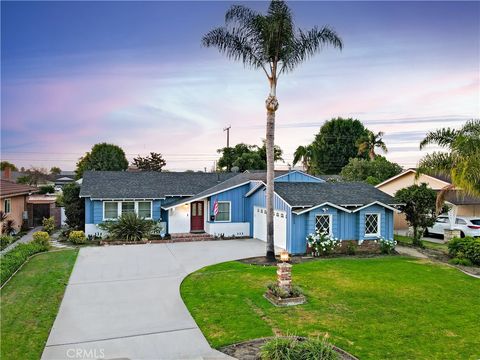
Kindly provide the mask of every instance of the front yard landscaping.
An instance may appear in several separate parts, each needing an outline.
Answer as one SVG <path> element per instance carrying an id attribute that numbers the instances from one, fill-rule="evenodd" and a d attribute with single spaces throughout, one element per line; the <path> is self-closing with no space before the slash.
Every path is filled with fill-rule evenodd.
<path id="1" fill-rule="evenodd" d="M 331 343 L 362 359 L 476 359 L 480 357 L 480 341 L 478 330 L 480 319 L 480 281 L 450 267 L 428 261 L 404 257 L 385 256 L 374 258 L 336 258 L 311 261 L 293 265 L 293 282 L 303 288 L 308 303 L 299 306 L 278 308 L 272 305 L 263 297 L 267 284 L 275 279 L 276 267 L 250 265 L 238 262 L 230 262 L 207 267 L 192 274 L 185 279 L 181 287 L 182 296 L 189 310 L 212 346 L 216 348 L 246 340 L 277 335 L 320 336 L 327 334 Z"/>
<path id="2" fill-rule="evenodd" d="M 0 358 L 4 360 L 29 359 L 39 359 L 41 355 L 57 313 L 71 272 L 77 256 L 77 250 L 67 250 L 63 251 L 49 252 L 32 257 L 10 281 L 2 288 L 1 315 L 1 352 Z"/>

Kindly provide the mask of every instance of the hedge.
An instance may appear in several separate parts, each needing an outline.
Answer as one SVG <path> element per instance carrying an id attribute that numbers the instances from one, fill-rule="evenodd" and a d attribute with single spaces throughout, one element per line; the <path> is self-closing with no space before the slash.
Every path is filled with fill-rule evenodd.
<path id="1" fill-rule="evenodd" d="M 48 250 L 48 246 L 38 243 L 32 242 L 27 244 L 20 244 L 10 251 L 3 256 L 2 257 L 0 263 L 0 285 L 4 286 L 3 285 L 20 267 L 29 257 L 37 253 L 43 252 Z"/>
<path id="2" fill-rule="evenodd" d="M 466 259 L 470 260 L 474 265 L 480 265 L 480 238 L 467 237 L 463 238 L 454 238 L 448 242 L 449 253 L 453 258 Z"/>

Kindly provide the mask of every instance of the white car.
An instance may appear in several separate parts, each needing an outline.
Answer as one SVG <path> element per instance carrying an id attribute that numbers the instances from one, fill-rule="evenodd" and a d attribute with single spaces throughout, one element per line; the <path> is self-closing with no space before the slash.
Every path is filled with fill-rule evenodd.
<path id="1" fill-rule="evenodd" d="M 480 217 L 474 217 L 456 216 L 456 222 L 454 226 L 455 231 L 460 229 L 461 237 L 469 236 L 476 237 L 480 237 Z M 432 234 L 439 235 L 443 235 L 445 229 L 450 229 L 450 223 L 448 215 L 440 215 L 436 220 L 432 227 L 428 227 L 425 235 Z"/>

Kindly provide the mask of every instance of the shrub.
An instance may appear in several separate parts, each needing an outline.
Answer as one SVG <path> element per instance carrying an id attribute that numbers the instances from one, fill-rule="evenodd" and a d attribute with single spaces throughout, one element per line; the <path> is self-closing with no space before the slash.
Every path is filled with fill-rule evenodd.
<path id="1" fill-rule="evenodd" d="M 83 231 L 71 231 L 69 234 L 68 238 L 72 243 L 77 244 L 85 244 L 87 240 L 87 239 Z"/>
<path id="2" fill-rule="evenodd" d="M 381 252 L 384 254 L 390 254 L 394 253 L 397 242 L 395 240 L 391 239 L 385 239 L 382 237 L 378 240 L 380 247 Z"/>
<path id="3" fill-rule="evenodd" d="M 459 265 L 468 266 L 472 266 L 472 262 L 468 259 L 464 258 L 454 258 L 449 261 L 450 264 Z"/>
<path id="4" fill-rule="evenodd" d="M 152 232 L 154 228 L 154 221 L 144 219 L 138 216 L 134 213 L 125 213 L 116 221 L 108 221 L 99 225 L 100 229 L 107 231 L 110 239 L 116 240 L 139 241 L 149 236 Z"/>
<path id="5" fill-rule="evenodd" d="M 6 280 L 10 278 L 15 271 L 31 256 L 37 253 L 42 252 L 48 250 L 48 247 L 43 244 L 35 242 L 33 242 L 26 244 L 20 244 L 10 251 L 3 256 L 0 263 L 0 281 L 3 286 Z"/>
<path id="6" fill-rule="evenodd" d="M 348 241 L 346 251 L 348 255 L 355 255 L 357 250 L 357 246 L 354 241 Z"/>
<path id="7" fill-rule="evenodd" d="M 1 235 L 0 238 L 0 250 L 1 250 L 5 249 L 8 245 L 14 241 L 14 239 L 12 236 L 6 235 Z"/>
<path id="8" fill-rule="evenodd" d="M 317 229 L 315 233 L 312 233 L 307 236 L 307 240 L 308 244 L 312 250 L 312 256 L 328 255 L 332 253 L 335 249 L 340 246 L 341 240 L 340 240 L 320 231 Z"/>
<path id="9" fill-rule="evenodd" d="M 48 232 L 46 233 L 51 234 L 55 229 L 55 221 L 54 217 L 50 217 L 48 218 L 43 218 L 42 223 L 43 227 L 43 231 Z"/>
<path id="10" fill-rule="evenodd" d="M 44 185 L 39 187 L 39 194 L 51 194 L 55 193 L 55 190 L 53 185 Z"/>
<path id="11" fill-rule="evenodd" d="M 332 346 L 323 339 L 315 338 L 302 339 L 294 338 L 283 338 L 277 337 L 267 342 L 262 346 L 260 355 L 262 360 L 295 360 L 299 359 L 312 360 L 333 360 L 340 359 L 339 355 L 334 351 Z"/>
<path id="12" fill-rule="evenodd" d="M 50 237 L 48 233 L 44 231 L 38 231 L 34 233 L 33 234 L 33 242 L 41 245 L 46 247 L 48 250 Z"/>
<path id="13" fill-rule="evenodd" d="M 468 259 L 472 263 L 476 265 L 480 265 L 480 239 L 471 237 L 467 237 L 463 238 L 454 238 L 448 242 L 449 253 L 453 258 L 464 259 Z"/>
<path id="14" fill-rule="evenodd" d="M 292 286 L 291 290 L 289 292 L 282 288 L 276 283 L 269 283 L 267 286 L 268 289 L 274 296 L 282 298 L 298 297 L 304 294 L 301 288 L 297 286 Z"/>

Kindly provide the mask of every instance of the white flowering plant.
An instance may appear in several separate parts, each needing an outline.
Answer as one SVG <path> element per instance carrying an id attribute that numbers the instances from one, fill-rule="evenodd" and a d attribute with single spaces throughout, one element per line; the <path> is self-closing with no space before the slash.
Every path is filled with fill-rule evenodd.
<path id="1" fill-rule="evenodd" d="M 317 257 L 323 255 L 328 255 L 332 253 L 335 249 L 341 245 L 341 240 L 328 234 L 329 233 L 322 232 L 317 229 L 314 233 L 309 234 L 306 239 L 309 246 L 312 252 L 312 255 Z"/>
<path id="2" fill-rule="evenodd" d="M 380 249 L 383 254 L 390 254 L 394 253 L 395 247 L 397 245 L 397 241 L 396 241 L 392 239 L 386 239 L 382 237 L 381 236 L 378 240 L 379 246 L 380 244 Z M 377 240 L 374 241 L 377 242 Z"/>

